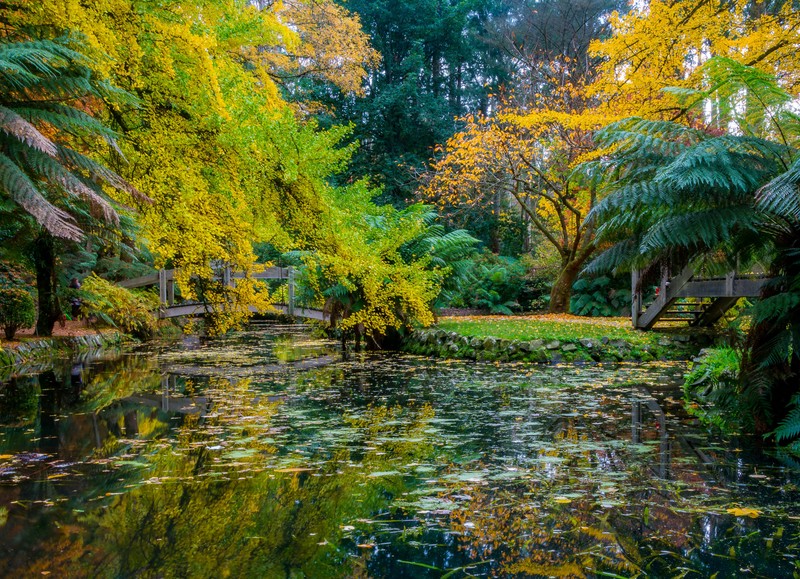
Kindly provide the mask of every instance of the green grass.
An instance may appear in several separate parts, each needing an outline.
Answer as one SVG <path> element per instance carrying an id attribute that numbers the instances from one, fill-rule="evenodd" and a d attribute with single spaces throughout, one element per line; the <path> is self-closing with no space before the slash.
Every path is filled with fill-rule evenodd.
<path id="1" fill-rule="evenodd" d="M 598 340 L 607 336 L 610 340 L 622 339 L 634 345 L 654 345 L 664 335 L 658 332 L 641 332 L 625 326 L 625 321 L 616 321 L 612 322 L 607 319 L 599 319 L 583 318 L 572 320 L 568 318 L 562 319 L 550 319 L 542 317 L 506 318 L 488 316 L 484 318 L 444 318 L 439 322 L 438 328 L 471 337 L 492 337 L 503 339 L 527 341 L 537 339 L 573 342 L 583 338 Z"/>

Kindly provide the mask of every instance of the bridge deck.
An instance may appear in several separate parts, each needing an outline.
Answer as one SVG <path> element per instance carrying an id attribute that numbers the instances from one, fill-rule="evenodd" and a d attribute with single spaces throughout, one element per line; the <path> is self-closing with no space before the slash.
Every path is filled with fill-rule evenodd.
<path id="1" fill-rule="evenodd" d="M 202 315 L 206 313 L 208 307 L 213 311 L 213 306 L 208 306 L 201 303 L 187 303 L 175 304 L 175 279 L 174 270 L 159 270 L 158 272 L 119 282 L 119 286 L 130 289 L 158 285 L 161 306 L 158 313 L 159 318 L 173 318 L 177 317 Z M 288 304 L 273 304 L 276 310 L 288 315 L 308 319 L 327 321 L 329 317 L 322 311 L 309 308 L 299 307 L 294 304 L 295 285 L 293 268 L 270 267 L 263 271 L 246 274 L 242 272 L 233 272 L 228 268 L 224 268 L 220 277 L 225 285 L 234 286 L 237 279 L 243 279 L 247 275 L 252 278 L 266 280 L 279 280 L 288 282 Z M 257 312 L 256 308 L 250 307 L 251 312 Z"/>

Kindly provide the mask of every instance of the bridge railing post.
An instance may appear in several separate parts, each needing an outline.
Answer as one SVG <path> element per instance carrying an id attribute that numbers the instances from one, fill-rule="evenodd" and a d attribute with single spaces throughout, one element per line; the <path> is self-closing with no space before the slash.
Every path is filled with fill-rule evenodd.
<path id="1" fill-rule="evenodd" d="M 731 271 L 726 274 L 725 283 L 725 292 L 726 296 L 734 296 L 734 282 L 736 275 L 736 271 Z"/>
<path id="2" fill-rule="evenodd" d="M 161 268 L 158 272 L 159 298 L 161 307 L 166 306 L 168 301 L 167 296 L 167 271 Z"/>
<path id="3" fill-rule="evenodd" d="M 640 275 L 640 270 L 632 270 L 631 275 L 631 289 L 632 307 L 631 311 L 632 319 L 632 324 L 634 328 L 638 328 L 638 322 L 641 311 L 642 301 L 641 289 L 639 286 Z"/>
<path id="4" fill-rule="evenodd" d="M 288 270 L 288 315 L 293 316 L 295 308 L 295 272 L 293 267 L 289 267 Z"/>

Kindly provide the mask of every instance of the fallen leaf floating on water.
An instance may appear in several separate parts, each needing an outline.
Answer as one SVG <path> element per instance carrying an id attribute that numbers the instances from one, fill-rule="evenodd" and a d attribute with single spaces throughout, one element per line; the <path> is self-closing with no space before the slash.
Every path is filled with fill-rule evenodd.
<path id="1" fill-rule="evenodd" d="M 273 472 L 282 473 L 294 473 L 305 472 L 315 470 L 308 467 L 291 467 L 289 468 L 285 468 L 277 469 Z"/>
<path id="2" fill-rule="evenodd" d="M 762 513 L 759 510 L 750 508 L 728 508 L 725 513 L 740 517 L 746 516 L 752 518 L 756 518 Z"/>
<path id="3" fill-rule="evenodd" d="M 559 504 L 568 504 L 572 502 L 571 499 L 567 498 L 568 497 L 558 496 L 560 497 L 555 497 L 554 502 L 558 503 Z"/>

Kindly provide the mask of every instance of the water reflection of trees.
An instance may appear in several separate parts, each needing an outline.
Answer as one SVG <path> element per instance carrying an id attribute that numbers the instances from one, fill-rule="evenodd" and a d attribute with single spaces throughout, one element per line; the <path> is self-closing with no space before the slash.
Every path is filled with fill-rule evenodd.
<path id="1" fill-rule="evenodd" d="M 400 495 L 405 489 L 402 477 L 369 477 L 370 473 L 390 469 L 415 460 L 430 459 L 434 448 L 420 443 L 433 409 L 424 405 L 414 408 L 375 406 L 347 419 L 352 432 L 342 432 L 343 442 L 307 454 L 288 452 L 272 441 L 283 433 L 275 418 L 285 401 L 259 395 L 246 381 L 234 383 L 214 378 L 202 387 L 211 405 L 207 414 L 185 415 L 168 440 L 160 439 L 137 449 L 137 456 L 146 456 L 149 467 L 139 481 L 128 479 L 124 493 L 105 499 L 105 507 L 80 516 L 38 546 L 37 561 L 24 567 L 25 575 L 47 570 L 51 547 L 70 552 L 69 558 L 57 557 L 65 575 L 131 576 L 290 576 L 337 577 L 366 573 L 368 550 L 358 548 L 347 524 L 371 516 L 385 505 L 387 493 Z M 305 443 L 301 437 L 296 442 L 298 452 Z M 274 464 L 281 461 L 287 465 L 275 470 Z"/>
<path id="2" fill-rule="evenodd" d="M 166 395 L 154 394 L 155 406 L 145 406 L 137 389 L 115 383 L 112 366 L 95 378 L 87 373 L 81 397 L 71 403 L 69 392 L 41 404 L 51 414 L 64 405 L 82 408 L 83 414 L 68 417 L 61 411 L 55 454 L 85 458 L 94 468 L 85 478 L 41 479 L 37 497 L 54 499 L 53 515 L 32 532 L 11 518 L 2 531 L 19 534 L 24 558 L 0 562 L 0 575 L 32 575 L 58 567 L 65 575 L 136 576 L 355 576 L 426 573 L 428 569 L 398 563 L 398 558 L 450 569 L 493 561 L 472 571 L 498 576 L 632 574 L 672 575 L 678 565 L 710 576 L 715 568 L 712 556 L 735 548 L 738 560 L 750 565 L 757 540 L 748 538 L 756 529 L 776 533 L 772 525 L 702 512 L 707 498 L 693 491 L 707 487 L 694 469 L 672 463 L 675 448 L 664 444 L 666 431 L 651 405 L 634 395 L 632 421 L 622 418 L 630 409 L 630 391 L 605 393 L 588 408 L 569 391 L 548 394 L 551 405 L 539 404 L 534 395 L 522 406 L 518 389 L 502 385 L 500 378 L 473 391 L 453 385 L 465 375 L 431 370 L 421 374 L 388 360 L 385 374 L 357 363 L 325 368 L 261 385 L 214 378 L 172 382 Z M 125 378 L 149 390 L 163 388 L 159 372 L 131 361 Z M 202 409 L 171 416 L 163 399 L 195 401 Z M 788 549 L 786 539 L 775 539 L 776 553 Z M 657 478 L 663 472 L 675 480 Z"/>
<path id="3" fill-rule="evenodd" d="M 546 459 L 539 471 L 507 485 L 476 484 L 458 491 L 472 497 L 466 506 L 452 512 L 452 528 L 459 534 L 461 547 L 474 560 L 493 559 L 492 575 L 497 576 L 559 576 L 582 577 L 602 572 L 628 576 L 638 573 L 637 559 L 630 545 L 632 539 L 621 536 L 608 521 L 608 511 L 597 504 L 600 497 L 615 494 L 618 489 L 610 486 L 602 487 L 601 482 L 609 482 L 586 475 L 596 471 L 598 462 L 591 451 L 575 453 L 575 444 L 588 441 L 587 433 L 576 430 L 572 424 L 564 423 L 555 438 L 553 447 L 541 456 Z M 546 461 L 548 456 L 554 465 L 569 460 L 569 468 L 550 468 Z M 584 476 L 574 476 L 576 471 Z"/>

